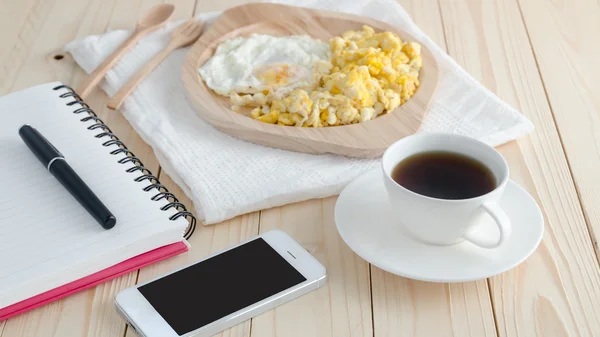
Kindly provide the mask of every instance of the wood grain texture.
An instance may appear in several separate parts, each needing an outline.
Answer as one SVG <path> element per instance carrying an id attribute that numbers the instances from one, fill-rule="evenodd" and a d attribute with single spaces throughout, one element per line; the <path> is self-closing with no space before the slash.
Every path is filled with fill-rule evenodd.
<path id="1" fill-rule="evenodd" d="M 37 0 L 11 1 L 4 0 L 1 4 L 3 9 L 0 13 L 0 22 L 4 28 L 0 30 L 0 65 L 0 94 L 4 94 L 8 93 L 23 65 L 22 59 L 30 49 L 33 42 L 39 33 L 43 22 L 42 13 L 46 12 L 49 6 L 48 2 L 41 2 Z"/>
<path id="2" fill-rule="evenodd" d="M 231 110 L 229 99 L 215 93 L 207 87 L 197 71 L 214 53 L 219 43 L 238 36 L 247 36 L 253 33 L 276 35 L 308 35 L 325 41 L 348 30 L 361 30 L 363 25 L 369 25 L 377 31 L 391 31 L 398 34 L 405 41 L 419 41 L 394 26 L 373 19 L 347 14 L 309 9 L 276 4 L 261 4 L 257 3 L 232 8 L 223 13 L 206 31 L 187 54 L 182 73 L 183 80 L 189 100 L 199 115 L 218 129 L 235 137 L 258 144 L 295 151 L 319 154 L 324 153 L 333 153 L 356 157 L 377 157 L 383 154 L 386 148 L 400 138 L 413 134 L 419 129 L 438 82 L 439 72 L 436 60 L 428 49 L 422 44 L 423 65 L 419 74 L 420 85 L 414 96 L 394 111 L 367 122 L 350 125 L 316 128 L 290 127 L 260 122 L 242 114 Z"/>
<path id="3" fill-rule="evenodd" d="M 357 256 L 344 244 L 337 231 L 333 217 L 333 213 L 336 197 L 314 200 L 261 211 L 260 226 L 261 233 L 274 229 L 281 229 L 290 235 L 322 263 L 327 268 L 328 280 L 326 285 L 295 300 L 278 307 L 255 318 L 252 325 L 252 336 L 269 337 L 303 337 L 307 336 L 322 337 L 355 337 L 372 336 L 372 328 L 369 273 L 368 263 Z"/>
<path id="4" fill-rule="evenodd" d="M 586 225 L 560 141 L 544 91 L 516 1 L 484 2 L 458 0 L 450 2 L 440 2 L 450 54 L 477 79 L 509 103 L 522 111 L 536 125 L 536 132 L 519 140 L 519 145 L 524 149 L 523 154 L 511 143 L 500 149 L 510 163 L 512 179 L 526 188 L 542 206 L 546 221 L 546 232 L 541 245 L 535 253 L 519 267 L 489 280 L 499 336 L 591 336 L 600 333 L 598 310 L 600 303 L 600 282 L 599 273 Z"/>
<path id="5" fill-rule="evenodd" d="M 522 22 L 516 0 L 440 0 L 442 17 L 436 1 L 398 0 L 421 27 L 441 46 L 445 45 L 444 33 L 448 36 L 448 50 L 470 73 L 530 118 L 536 126 L 535 133 L 499 148 L 510 164 L 512 178 L 531 192 L 542 207 L 547 222 L 545 237 L 538 251 L 519 267 L 489 280 L 490 289 L 485 281 L 451 285 L 432 284 L 404 279 L 373 268 L 372 275 L 373 312 L 369 306 L 368 265 L 349 250 L 338 237 L 330 222 L 335 198 L 311 201 L 263 211 L 260 223 L 261 232 L 275 227 L 287 230 L 327 265 L 330 278 L 336 280 L 320 290 L 224 332 L 222 336 L 249 337 L 251 325 L 253 336 L 487 336 L 495 336 L 494 313 L 499 336 L 599 336 L 599 273 L 585 222 L 598 233 L 600 211 L 597 206 L 597 187 L 599 167 L 597 120 L 598 99 L 592 90 L 597 87 L 600 68 L 596 65 L 598 25 L 598 2 L 589 0 L 565 1 L 521 0 L 520 4 L 526 27 Z M 56 79 L 75 86 L 84 75 L 68 56 L 59 61 L 53 59 L 64 44 L 75 38 L 103 32 L 109 28 L 132 28 L 140 14 L 159 1 L 83 0 L 0 0 L 0 95 Z M 124 322 L 114 314 L 111 302 L 116 292 L 136 282 L 136 272 L 4 322 L 0 322 L 0 336 L 97 336 L 120 337 L 125 333 Z M 193 252 L 142 270 L 140 280 L 171 270 L 192 256 L 202 256 L 256 234 L 259 215 L 253 213 L 218 225 L 200 228 L 192 240 Z M 108 98 L 97 90 L 87 99 L 105 121 L 155 173 L 159 165 L 150 148 L 139 138 L 120 114 L 101 108 Z M 241 0 L 205 1 L 177 0 L 176 18 L 187 18 L 195 7 L 196 13 L 226 8 L 246 2 Z M 161 181 L 178 194 L 183 194 L 161 173 Z M 569 169 L 569 164 L 575 176 L 576 190 Z M 583 203 L 584 213 L 577 198 L 577 191 Z M 561 137 L 567 157 L 561 149 Z"/>
<path id="6" fill-rule="evenodd" d="M 135 282 L 136 273 L 134 272 L 105 283 L 86 291 L 75 294 L 64 299 L 12 318 L 7 321 L 2 336 L 9 337 L 25 336 L 23 337 L 36 336 L 52 337 L 59 336 L 69 337 L 90 336 L 117 336 L 122 335 L 125 325 L 114 309 L 112 301 L 116 292 L 129 286 Z"/>
<path id="7" fill-rule="evenodd" d="M 396 276 L 371 266 L 372 276 L 373 309 L 375 337 L 413 336 L 418 337 L 441 336 L 470 336 L 475 337 L 496 336 L 494 321 L 487 284 L 485 280 L 466 283 L 449 285 L 416 281 Z M 438 5 L 436 1 L 402 0 L 398 1 L 407 11 L 415 21 L 440 47 L 445 48 L 445 39 Z"/>
<path id="8" fill-rule="evenodd" d="M 523 17 L 542 77 L 545 88 L 577 188 L 592 237 L 597 256 L 600 257 L 599 237 L 600 233 L 600 209 L 597 204 L 600 199 L 600 124 L 599 116 L 600 100 L 596 90 L 600 84 L 600 68 L 597 63 L 597 57 L 600 53 L 600 45 L 596 42 L 600 32 L 600 5 L 597 1 L 581 0 L 576 2 L 527 0 L 519 2 Z"/>
<path id="9" fill-rule="evenodd" d="M 496 336 L 490 300 L 486 281 L 446 284 L 421 282 L 399 277 L 376 268 L 372 266 L 373 302 L 376 322 L 374 331 L 376 336 L 392 337 L 399 336 L 462 336 Z"/>
<path id="10" fill-rule="evenodd" d="M 9 81 L 4 82 L 0 94 L 22 89 L 41 83 L 59 80 L 66 84 L 73 85 L 86 76 L 67 55 L 61 60 L 56 60 L 52 57 L 60 52 L 61 47 L 73 39 L 84 36 L 103 32 L 108 28 L 121 28 L 132 27 L 137 20 L 138 12 L 145 10 L 159 1 L 105 1 L 93 0 L 72 2 L 68 0 L 36 0 L 31 6 L 26 25 L 21 31 L 12 31 L 20 37 L 14 40 L 13 50 L 19 50 L 17 56 L 10 56 L 10 68 L 5 73 Z M 112 301 L 117 292 L 135 284 L 138 272 L 133 272 L 93 288 L 13 318 L 0 324 L 5 326 L 0 331 L 1 337 L 36 336 L 123 336 L 125 324 L 114 309 Z M 107 99 L 105 94 L 98 91 L 88 97 L 87 101 L 95 111 L 121 140 L 156 174 L 159 170 L 158 163 L 150 147 L 135 133 L 122 115 L 114 113 L 103 107 Z M 194 0 L 180 0 L 175 16 L 180 18 L 189 16 L 194 6 Z M 20 69 L 12 80 L 14 69 Z M 0 3 L 0 7 L 4 9 L 4 3 Z"/>

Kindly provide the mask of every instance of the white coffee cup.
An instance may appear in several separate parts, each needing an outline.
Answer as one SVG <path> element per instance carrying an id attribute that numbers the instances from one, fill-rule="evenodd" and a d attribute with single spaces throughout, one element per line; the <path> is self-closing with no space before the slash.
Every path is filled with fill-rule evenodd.
<path id="1" fill-rule="evenodd" d="M 511 233 L 511 224 L 508 217 L 498 204 L 509 178 L 509 168 L 503 156 L 493 148 L 481 142 L 468 137 L 458 135 L 441 133 L 419 133 L 404 138 L 391 145 L 385 152 L 382 158 L 382 163 L 385 185 L 393 211 L 393 215 L 402 226 L 414 237 L 429 244 L 440 245 L 448 245 L 457 243 L 465 239 L 478 246 L 485 248 L 496 248 L 503 244 Z M 479 161 L 492 171 L 496 179 L 496 188 L 490 192 L 474 198 L 455 200 L 433 198 L 410 191 L 392 179 L 392 172 L 396 165 L 406 158 L 416 154 L 432 151 L 446 151 L 466 155 Z M 499 235 L 491 237 L 478 233 L 476 228 L 488 214 L 499 228 Z"/>

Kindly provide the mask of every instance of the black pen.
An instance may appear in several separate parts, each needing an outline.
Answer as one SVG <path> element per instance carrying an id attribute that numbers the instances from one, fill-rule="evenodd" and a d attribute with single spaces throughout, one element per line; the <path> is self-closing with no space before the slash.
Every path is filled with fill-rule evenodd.
<path id="1" fill-rule="evenodd" d="M 93 192 L 69 165 L 62 154 L 42 135 L 34 128 L 28 125 L 23 125 L 19 130 L 19 135 L 28 147 L 47 169 L 71 194 L 96 220 L 104 229 L 110 229 L 116 225 L 116 218 L 98 198 Z"/>

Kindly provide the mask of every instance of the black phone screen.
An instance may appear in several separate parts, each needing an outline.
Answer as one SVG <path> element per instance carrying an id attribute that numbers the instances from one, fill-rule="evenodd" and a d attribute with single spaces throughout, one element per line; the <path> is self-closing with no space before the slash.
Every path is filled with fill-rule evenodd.
<path id="1" fill-rule="evenodd" d="M 235 248 L 137 288 L 141 293 L 173 329 L 177 334 L 182 335 L 202 327 L 221 318 L 269 297 L 305 281 L 305 277 L 301 274 L 260 237 Z"/>

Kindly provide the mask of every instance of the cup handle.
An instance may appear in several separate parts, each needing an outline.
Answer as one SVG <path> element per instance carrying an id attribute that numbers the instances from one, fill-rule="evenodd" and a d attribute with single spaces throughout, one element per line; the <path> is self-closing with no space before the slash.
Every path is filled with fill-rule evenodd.
<path id="1" fill-rule="evenodd" d="M 492 239 L 470 232 L 464 233 L 463 238 L 480 247 L 490 249 L 499 247 L 504 243 L 511 233 L 511 221 L 503 210 L 499 207 L 497 203 L 483 203 L 482 206 L 483 210 L 491 216 L 494 220 L 499 229 L 500 236 L 497 240 Z"/>

